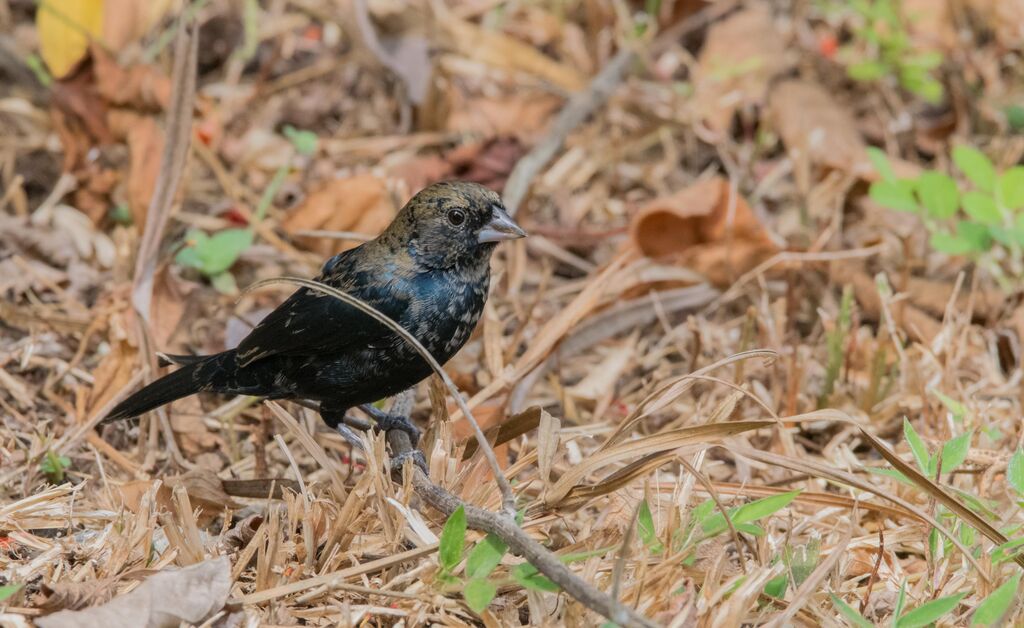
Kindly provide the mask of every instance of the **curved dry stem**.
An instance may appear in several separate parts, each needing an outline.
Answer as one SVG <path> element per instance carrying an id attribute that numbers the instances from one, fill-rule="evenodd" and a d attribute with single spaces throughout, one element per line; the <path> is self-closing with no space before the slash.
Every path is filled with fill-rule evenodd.
<path id="1" fill-rule="evenodd" d="M 267 285 L 283 283 L 296 285 L 319 291 L 338 299 L 358 309 L 385 325 L 413 347 L 441 379 L 473 428 L 478 443 L 491 468 L 502 496 L 503 511 L 511 520 L 515 516 L 515 502 L 511 487 L 500 467 L 494 452 L 455 384 L 437 361 L 412 334 L 396 322 L 356 297 L 330 286 L 314 280 L 291 277 L 281 277 L 261 280 L 246 288 L 245 293 Z"/>

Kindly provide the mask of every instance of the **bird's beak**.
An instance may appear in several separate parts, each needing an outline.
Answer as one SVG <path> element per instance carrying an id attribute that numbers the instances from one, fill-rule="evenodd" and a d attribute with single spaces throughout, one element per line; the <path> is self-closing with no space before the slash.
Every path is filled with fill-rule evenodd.
<path id="1" fill-rule="evenodd" d="M 527 235 L 525 231 L 515 223 L 502 207 L 496 205 L 492 207 L 492 219 L 478 232 L 478 243 L 481 244 L 521 238 Z"/>

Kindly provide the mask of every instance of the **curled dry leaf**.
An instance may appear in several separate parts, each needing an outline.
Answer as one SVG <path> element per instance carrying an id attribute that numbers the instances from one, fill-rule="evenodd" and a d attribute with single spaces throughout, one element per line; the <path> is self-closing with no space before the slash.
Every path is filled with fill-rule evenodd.
<path id="1" fill-rule="evenodd" d="M 762 103 L 771 80 L 789 67 L 784 39 L 776 28 L 768 4 L 758 2 L 713 25 L 708 31 L 707 39 L 699 55 L 694 84 L 695 91 L 694 106 L 697 114 L 712 131 L 727 132 L 735 111 L 744 106 Z"/>
<path id="2" fill-rule="evenodd" d="M 502 189 L 514 165 L 525 152 L 523 145 L 512 137 L 496 137 L 489 140 L 461 145 L 442 155 L 433 154 L 416 157 L 400 164 L 390 170 L 390 175 L 405 181 L 409 190 L 415 192 L 435 182 L 454 177 L 460 179 L 479 183 L 497 191 Z"/>
<path id="3" fill-rule="evenodd" d="M 699 182 L 672 195 L 651 201 L 634 216 L 630 228 L 631 241 L 646 255 L 652 257 L 667 257 L 702 274 L 717 285 L 726 285 L 740 275 L 750 270 L 776 252 L 778 248 L 745 200 L 731 189 L 728 181 L 720 177 L 714 177 Z"/>
<path id="4" fill-rule="evenodd" d="M 292 210 L 281 225 L 289 233 L 307 230 L 348 231 L 375 236 L 389 224 L 396 212 L 392 199 L 383 180 L 372 175 L 359 175 L 353 177 L 331 180 L 324 184 L 307 196 L 303 202 Z M 329 256 L 358 245 L 358 242 L 333 239 L 299 238 L 306 246 L 324 256 Z"/>
<path id="5" fill-rule="evenodd" d="M 175 628 L 183 623 L 198 624 L 222 608 L 227 600 L 232 585 L 230 561 L 225 555 L 181 569 L 165 569 L 152 576 L 131 592 L 115 598 L 106 604 L 78 611 L 65 610 L 36 620 L 37 625 L 44 628 Z"/>
<path id="6" fill-rule="evenodd" d="M 419 105 L 423 103 L 428 91 L 433 69 L 429 51 L 429 41 L 422 36 L 414 33 L 403 33 L 397 36 L 385 37 L 379 36 L 369 14 L 366 0 L 357 0 L 352 4 L 355 14 L 355 20 L 364 43 L 382 64 L 396 74 L 405 84 L 409 99 L 415 104 Z"/>

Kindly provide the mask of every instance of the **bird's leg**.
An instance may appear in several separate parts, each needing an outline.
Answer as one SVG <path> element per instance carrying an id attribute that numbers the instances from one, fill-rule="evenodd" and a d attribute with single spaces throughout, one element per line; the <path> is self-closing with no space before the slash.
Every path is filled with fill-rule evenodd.
<path id="1" fill-rule="evenodd" d="M 376 421 L 377 428 L 386 432 L 395 429 L 402 430 L 408 434 L 413 448 L 417 447 L 420 436 L 420 431 L 412 422 L 407 414 L 398 412 L 390 412 L 382 410 L 370 404 L 364 404 L 358 407 Z"/>

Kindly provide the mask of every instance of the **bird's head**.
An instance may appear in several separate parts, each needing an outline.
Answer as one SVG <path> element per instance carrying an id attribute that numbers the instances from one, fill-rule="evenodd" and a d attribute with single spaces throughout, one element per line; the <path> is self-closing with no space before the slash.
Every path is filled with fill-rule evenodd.
<path id="1" fill-rule="evenodd" d="M 434 269 L 450 268 L 487 260 L 499 241 L 523 238 L 526 234 L 508 215 L 498 194 L 476 183 L 449 181 L 434 184 L 417 193 L 401 211 L 388 231 L 395 230 L 397 238 L 406 242 L 410 253 L 416 263 Z"/>

